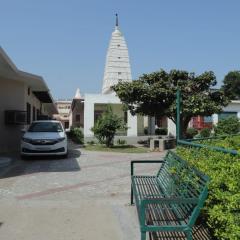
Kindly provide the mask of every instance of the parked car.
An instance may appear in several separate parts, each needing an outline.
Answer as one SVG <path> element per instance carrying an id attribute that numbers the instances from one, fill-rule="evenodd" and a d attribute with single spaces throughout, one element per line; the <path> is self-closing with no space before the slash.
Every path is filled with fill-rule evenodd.
<path id="1" fill-rule="evenodd" d="M 21 145 L 21 155 L 23 158 L 27 156 L 51 155 L 60 155 L 67 158 L 68 149 L 67 144 L 67 137 L 62 125 L 61 122 L 53 120 L 42 120 L 40 121 L 35 121 L 30 125 L 28 129 L 24 134 L 22 138 Z"/>

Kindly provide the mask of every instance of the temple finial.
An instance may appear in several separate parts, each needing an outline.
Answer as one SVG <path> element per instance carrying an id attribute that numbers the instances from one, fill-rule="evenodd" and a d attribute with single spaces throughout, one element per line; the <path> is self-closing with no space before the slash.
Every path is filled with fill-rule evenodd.
<path id="1" fill-rule="evenodd" d="M 115 26 L 118 27 L 118 14 L 116 12 L 115 16 L 116 14 L 116 22 Z"/>

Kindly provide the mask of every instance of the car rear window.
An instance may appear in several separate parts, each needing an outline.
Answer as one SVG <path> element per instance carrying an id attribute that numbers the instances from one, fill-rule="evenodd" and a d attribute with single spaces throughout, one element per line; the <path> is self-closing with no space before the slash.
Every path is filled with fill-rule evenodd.
<path id="1" fill-rule="evenodd" d="M 57 122 L 34 122 L 36 123 L 32 123 L 31 126 L 30 126 L 28 131 L 31 132 L 62 132 L 63 130 L 61 124 Z"/>

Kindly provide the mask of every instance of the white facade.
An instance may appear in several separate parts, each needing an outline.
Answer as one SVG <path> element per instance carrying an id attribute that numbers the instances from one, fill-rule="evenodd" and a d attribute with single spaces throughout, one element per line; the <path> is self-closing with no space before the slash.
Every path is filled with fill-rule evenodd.
<path id="1" fill-rule="evenodd" d="M 120 31 L 118 25 L 118 18 L 116 21 L 115 31 L 112 34 L 109 46 L 107 53 L 105 68 L 103 81 L 102 92 L 104 94 L 112 93 L 110 87 L 116 84 L 120 81 L 132 81 L 131 71 L 128 50 L 127 45 L 124 38 L 123 34 Z"/>
<path id="2" fill-rule="evenodd" d="M 86 94 L 85 96 L 84 109 L 84 136 L 87 137 L 93 137 L 93 133 L 91 129 L 94 125 L 94 110 L 95 104 L 121 104 L 121 102 L 118 97 L 112 94 Z M 137 117 L 131 115 L 128 111 L 128 125 L 127 136 L 137 136 Z"/>

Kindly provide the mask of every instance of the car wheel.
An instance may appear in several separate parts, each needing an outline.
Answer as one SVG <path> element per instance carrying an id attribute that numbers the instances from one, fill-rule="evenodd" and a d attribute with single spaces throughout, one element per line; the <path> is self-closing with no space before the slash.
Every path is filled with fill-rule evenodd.
<path id="1" fill-rule="evenodd" d="M 28 156 L 24 155 L 20 155 L 21 160 L 28 160 L 30 158 Z"/>
<path id="2" fill-rule="evenodd" d="M 67 159 L 68 157 L 68 153 L 67 153 L 63 155 L 62 154 L 62 159 Z"/>

